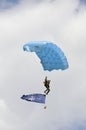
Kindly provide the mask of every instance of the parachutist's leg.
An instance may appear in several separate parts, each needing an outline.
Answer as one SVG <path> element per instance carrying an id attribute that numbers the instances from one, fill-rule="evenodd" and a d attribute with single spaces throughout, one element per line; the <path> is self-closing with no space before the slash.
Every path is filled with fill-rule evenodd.
<path id="1" fill-rule="evenodd" d="M 48 88 L 46 93 L 48 96 L 48 94 L 50 91 L 50 89 Z"/>
<path id="2" fill-rule="evenodd" d="M 47 88 L 44 92 L 45 94 L 47 92 Z"/>
<path id="3" fill-rule="evenodd" d="M 44 92 L 46 95 L 50 92 L 48 90 L 47 88 Z"/>

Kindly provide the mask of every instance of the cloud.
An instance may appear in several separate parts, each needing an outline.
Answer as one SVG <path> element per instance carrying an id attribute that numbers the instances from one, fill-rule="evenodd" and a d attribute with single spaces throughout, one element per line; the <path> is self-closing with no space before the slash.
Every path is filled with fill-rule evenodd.
<path id="1" fill-rule="evenodd" d="M 86 9 L 82 7 L 77 14 L 75 10 L 78 6 L 79 2 L 74 0 L 75 1 L 64 0 L 66 1 L 37 1 L 31 1 L 34 3 L 29 3 L 29 1 L 23 1 L 14 8 L 9 9 L 3 12 L 0 12 L 0 56 L 0 80 L 1 78 L 0 85 L 0 128 L 3 130 L 7 128 L 10 130 L 20 130 L 27 129 L 33 130 L 37 129 L 38 130 L 42 129 L 48 130 L 46 129 L 55 130 L 78 130 L 81 128 L 86 128 L 85 121 L 86 123 L 86 116 L 85 112 L 86 108 L 86 90 L 85 86 L 86 86 L 85 80 L 86 74 L 85 67 L 86 63 L 85 59 L 86 47 L 85 43 L 86 39 L 85 35 L 86 33 L 86 29 L 85 25 L 86 21 Z M 24 44 L 33 40 L 46 40 L 53 41 L 61 47 L 68 59 L 69 65 L 69 69 L 65 71 L 54 71 L 50 73 L 46 71 L 44 72 L 41 65 L 39 60 L 34 53 L 25 53 L 22 48 Z M 40 104 L 31 103 L 23 101 L 20 98 L 22 94 L 32 93 L 36 92 L 43 93 L 44 89 L 43 83 L 44 77 L 47 75 L 50 80 L 51 78 L 51 91 L 46 100 L 47 109 L 44 109 L 44 106 Z"/>
<path id="2" fill-rule="evenodd" d="M 16 5 L 17 3 L 18 5 L 19 0 L 14 0 L 16 1 L 12 0 L 2 0 L 4 1 L 0 1 L 0 11 L 5 11 L 3 10 L 8 9 Z"/>
<path id="3" fill-rule="evenodd" d="M 84 0 L 80 0 L 81 4 L 86 4 L 86 1 Z"/>

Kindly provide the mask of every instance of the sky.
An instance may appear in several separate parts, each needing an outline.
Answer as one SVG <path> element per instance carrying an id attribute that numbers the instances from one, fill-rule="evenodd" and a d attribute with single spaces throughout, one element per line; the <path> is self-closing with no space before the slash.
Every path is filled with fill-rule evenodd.
<path id="1" fill-rule="evenodd" d="M 0 0 L 0 130 L 61 130 L 86 130 L 86 78 L 85 80 L 86 74 L 86 67 L 85 69 L 86 63 L 86 1 L 84 0 L 30 0 L 14 0 Z M 64 52 L 68 60 L 69 66 L 67 70 L 63 71 L 59 70 L 57 71 L 55 70 L 50 72 L 44 71 L 37 56 L 33 53 L 28 53 L 23 51 L 23 45 L 31 41 L 35 41 L 38 40 L 46 40 L 51 41 L 58 45 Z M 46 103 L 47 109 L 44 109 L 44 105 L 35 103 L 27 102 L 20 99 L 23 94 L 43 93 L 45 89 L 43 83 L 46 74 L 51 81 L 51 90 L 49 94 L 46 99 Z"/>

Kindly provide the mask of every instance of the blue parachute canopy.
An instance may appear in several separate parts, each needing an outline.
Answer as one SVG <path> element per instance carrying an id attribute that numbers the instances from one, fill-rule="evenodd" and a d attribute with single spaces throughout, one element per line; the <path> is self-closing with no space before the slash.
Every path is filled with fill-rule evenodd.
<path id="1" fill-rule="evenodd" d="M 30 94 L 28 95 L 23 95 L 21 98 L 21 99 L 32 102 L 41 103 L 45 104 L 46 95 L 44 94 Z"/>
<path id="2" fill-rule="evenodd" d="M 23 48 L 24 51 L 33 52 L 35 52 L 37 56 L 38 56 L 41 61 L 41 63 L 45 71 L 46 70 L 51 71 L 55 69 L 57 70 L 59 69 L 64 70 L 68 68 L 68 64 L 67 59 L 62 50 L 55 44 L 51 42 L 45 41 L 33 41 L 31 42 L 30 42 L 24 45 Z"/>

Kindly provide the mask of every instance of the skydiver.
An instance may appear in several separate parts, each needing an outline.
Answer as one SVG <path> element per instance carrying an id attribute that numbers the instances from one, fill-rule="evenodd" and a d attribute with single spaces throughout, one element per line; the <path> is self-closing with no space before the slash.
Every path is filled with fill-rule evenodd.
<path id="1" fill-rule="evenodd" d="M 47 75 L 45 78 L 45 81 L 43 82 L 45 87 L 46 87 L 46 90 L 43 92 L 47 95 L 50 91 L 50 81 L 52 80 L 47 80 Z"/>

